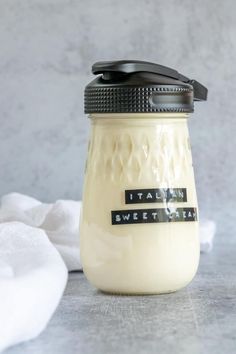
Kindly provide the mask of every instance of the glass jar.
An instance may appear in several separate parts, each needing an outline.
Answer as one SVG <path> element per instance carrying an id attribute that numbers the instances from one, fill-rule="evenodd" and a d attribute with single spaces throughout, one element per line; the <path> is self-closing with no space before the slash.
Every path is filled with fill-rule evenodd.
<path id="1" fill-rule="evenodd" d="M 193 278 L 197 270 L 199 261 L 198 210 L 187 121 L 189 113 L 183 112 L 99 113 L 90 113 L 92 128 L 86 167 L 80 228 L 80 236 L 81 258 L 84 272 L 87 278 L 95 287 L 109 293 L 132 294 L 156 294 L 173 292 L 187 285 Z"/>

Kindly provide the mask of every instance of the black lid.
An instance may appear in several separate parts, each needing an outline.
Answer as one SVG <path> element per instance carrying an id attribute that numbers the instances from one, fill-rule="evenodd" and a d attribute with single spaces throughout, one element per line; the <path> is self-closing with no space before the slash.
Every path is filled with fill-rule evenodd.
<path id="1" fill-rule="evenodd" d="M 148 62 L 132 60 L 126 60 L 122 61 L 102 62 L 95 63 L 92 67 L 93 75 L 102 74 L 86 86 L 85 91 L 85 113 L 136 113 L 159 112 L 192 112 L 194 108 L 193 101 L 201 101 L 207 99 L 207 88 L 196 81 L 188 78 L 179 73 L 175 70 L 161 65 Z"/>

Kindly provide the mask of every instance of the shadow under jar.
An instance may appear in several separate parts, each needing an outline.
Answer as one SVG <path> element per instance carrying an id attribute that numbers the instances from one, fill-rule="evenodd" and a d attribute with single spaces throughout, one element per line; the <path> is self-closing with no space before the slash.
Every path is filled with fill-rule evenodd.
<path id="1" fill-rule="evenodd" d="M 80 228 L 80 236 L 81 258 L 84 272 L 88 280 L 100 290 L 111 293 L 128 294 L 157 294 L 173 292 L 187 285 L 193 278 L 197 270 L 199 261 L 198 212 L 191 152 L 187 122 L 189 113 L 193 111 L 193 100 L 206 100 L 208 90 L 196 81 L 190 80 L 172 69 L 151 63 L 135 61 L 118 61 L 114 62 L 100 62 L 93 65 L 93 74 L 103 74 L 87 86 L 85 92 L 85 112 L 89 113 L 92 127 L 86 167 Z"/>

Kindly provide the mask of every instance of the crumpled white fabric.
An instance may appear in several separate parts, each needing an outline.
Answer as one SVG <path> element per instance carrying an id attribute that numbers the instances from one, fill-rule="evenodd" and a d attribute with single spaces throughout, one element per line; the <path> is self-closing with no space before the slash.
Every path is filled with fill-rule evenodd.
<path id="1" fill-rule="evenodd" d="M 54 204 L 44 204 L 33 198 L 17 193 L 11 193 L 1 198 L 0 219 L 0 351 L 14 344 L 34 338 L 44 329 L 55 310 L 62 296 L 67 281 L 68 271 L 81 269 L 79 250 L 79 218 L 81 203 L 67 200 L 59 200 Z"/>
<path id="2" fill-rule="evenodd" d="M 56 308 L 64 291 L 67 279 L 67 271 L 77 270 L 81 269 L 79 250 L 79 217 L 81 206 L 81 202 L 69 200 L 59 200 L 53 204 L 46 204 L 28 196 L 16 193 L 12 193 L 2 197 L 0 212 L 0 351 L 9 346 L 36 337 L 44 329 Z M 201 251 L 208 253 L 211 249 L 216 227 L 214 222 L 206 220 L 200 223 L 200 231 Z"/>
<path id="3" fill-rule="evenodd" d="M 8 222 L 0 224 L 0 351 L 11 345 L 34 338 L 44 329 L 56 308 L 61 298 L 67 281 L 68 271 L 61 257 L 56 249 L 51 243 L 43 230 L 26 225 L 20 222 Z"/>
<path id="4" fill-rule="evenodd" d="M 214 221 L 206 219 L 200 219 L 200 232 L 199 230 L 200 240 L 201 252 L 203 253 L 207 253 L 211 251 L 213 246 L 214 237 L 216 232 L 216 224 Z"/>
<path id="5" fill-rule="evenodd" d="M 2 197 L 1 201 L 0 216 L 0 222 L 20 221 L 27 225 L 37 228 L 43 229 L 46 233 L 50 240 L 60 253 L 69 271 L 82 269 L 81 268 L 79 249 L 79 222 L 81 203 L 82 202 L 70 200 L 59 200 L 52 204 L 42 203 L 36 199 L 19 193 L 11 193 Z"/>

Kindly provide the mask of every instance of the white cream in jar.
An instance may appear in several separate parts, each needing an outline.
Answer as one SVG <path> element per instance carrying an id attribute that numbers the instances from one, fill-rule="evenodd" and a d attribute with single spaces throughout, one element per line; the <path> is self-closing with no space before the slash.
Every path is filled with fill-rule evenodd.
<path id="1" fill-rule="evenodd" d="M 198 210 L 187 121 L 189 114 L 193 109 L 193 85 L 186 83 L 189 79 L 168 68 L 150 63 L 131 61 L 96 63 L 93 69 L 94 73 L 104 74 L 87 86 L 85 93 L 85 112 L 89 113 L 92 127 L 85 174 L 82 211 L 80 225 L 80 238 L 81 258 L 84 272 L 88 280 L 97 288 L 108 293 L 131 294 L 158 294 L 176 291 L 189 283 L 196 273 L 199 261 Z M 206 99 L 207 90 L 199 83 L 195 83 L 197 100 Z"/>

